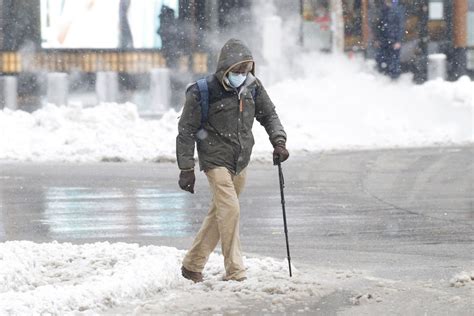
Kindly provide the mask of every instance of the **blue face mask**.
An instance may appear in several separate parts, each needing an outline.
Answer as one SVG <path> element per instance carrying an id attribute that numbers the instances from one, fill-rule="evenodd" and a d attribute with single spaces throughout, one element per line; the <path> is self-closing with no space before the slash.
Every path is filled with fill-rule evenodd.
<path id="1" fill-rule="evenodd" d="M 228 77 L 230 83 L 232 87 L 237 88 L 241 86 L 243 84 L 247 77 L 247 74 L 241 73 L 239 73 L 229 72 Z"/>

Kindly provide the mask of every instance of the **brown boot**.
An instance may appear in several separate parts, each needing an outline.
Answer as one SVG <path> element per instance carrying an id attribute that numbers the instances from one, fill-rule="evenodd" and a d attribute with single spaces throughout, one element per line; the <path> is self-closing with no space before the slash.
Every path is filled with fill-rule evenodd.
<path id="1" fill-rule="evenodd" d="M 192 281 L 195 283 L 201 282 L 203 281 L 203 277 L 201 272 L 194 272 L 187 269 L 183 266 L 181 267 L 182 275 L 183 277 Z"/>

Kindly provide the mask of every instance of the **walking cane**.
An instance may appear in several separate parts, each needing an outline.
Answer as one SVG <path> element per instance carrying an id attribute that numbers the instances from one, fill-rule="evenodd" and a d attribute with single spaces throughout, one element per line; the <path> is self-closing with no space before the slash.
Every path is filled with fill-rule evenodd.
<path id="1" fill-rule="evenodd" d="M 278 165 L 279 177 L 280 186 L 281 200 L 283 214 L 284 228 L 286 242 L 287 252 L 287 256 L 289 267 L 289 274 L 291 278 L 292 276 L 291 263 L 290 251 L 289 247 L 288 234 L 286 216 L 285 204 L 284 193 L 284 179 L 281 164 L 281 162 L 279 158 L 276 159 L 276 164 Z"/>

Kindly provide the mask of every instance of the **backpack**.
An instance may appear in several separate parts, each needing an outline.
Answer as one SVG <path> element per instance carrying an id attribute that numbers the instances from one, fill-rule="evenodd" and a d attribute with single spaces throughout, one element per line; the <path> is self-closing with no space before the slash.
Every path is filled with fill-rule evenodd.
<path id="1" fill-rule="evenodd" d="M 201 125 L 199 129 L 202 129 L 204 125 L 207 121 L 208 120 L 209 106 L 209 91 L 208 87 L 207 80 L 206 78 L 202 78 L 196 81 L 200 93 L 201 99 L 200 97 L 201 115 Z M 256 87 L 251 90 L 251 94 L 254 101 L 255 101 L 256 97 L 257 89 Z"/>

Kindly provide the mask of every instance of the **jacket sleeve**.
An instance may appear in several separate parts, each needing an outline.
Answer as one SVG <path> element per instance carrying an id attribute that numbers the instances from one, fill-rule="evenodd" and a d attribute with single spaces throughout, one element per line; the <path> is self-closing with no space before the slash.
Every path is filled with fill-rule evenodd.
<path id="1" fill-rule="evenodd" d="M 286 142 L 287 136 L 276 112 L 275 107 L 262 84 L 257 80 L 257 90 L 255 98 L 255 116 L 257 120 L 265 129 L 273 146 L 279 141 L 283 141 Z"/>
<path id="2" fill-rule="evenodd" d="M 196 134 L 200 126 L 201 114 L 199 99 L 199 92 L 196 85 L 192 85 L 186 92 L 186 98 L 185 103 L 178 125 L 178 135 L 176 139 L 176 151 L 178 167 L 182 170 L 190 169 L 194 168 L 195 162 L 194 155 L 196 136 Z"/>

